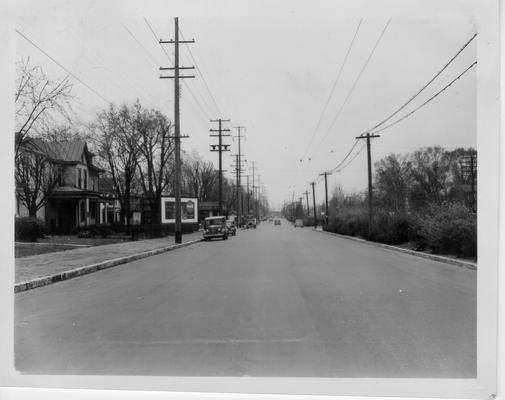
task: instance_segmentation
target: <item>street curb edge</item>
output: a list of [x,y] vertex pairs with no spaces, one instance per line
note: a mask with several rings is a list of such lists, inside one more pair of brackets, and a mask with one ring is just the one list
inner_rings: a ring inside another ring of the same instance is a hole
[[351,236],[344,235],[336,233],[312,229],[312,230],[320,233],[334,236],[363,243],[377,247],[379,247],[415,256],[458,266],[471,270],[477,270],[477,264],[472,263],[458,260],[437,255],[424,253],[398,247],[381,243],[376,242],[368,241],[364,239]]
[[14,286],[14,293],[17,293],[33,289],[88,274],[119,265],[156,255],[173,250],[191,245],[202,241],[202,239],[197,239],[187,242],[163,247],[127,256],[104,261],[86,266],[80,267],[70,270],[59,272],[52,275],[37,278],[27,281],[16,283]]

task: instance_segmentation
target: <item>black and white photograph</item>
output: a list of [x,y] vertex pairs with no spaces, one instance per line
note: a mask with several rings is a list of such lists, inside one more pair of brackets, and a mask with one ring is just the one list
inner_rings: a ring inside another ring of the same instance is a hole
[[[278,379],[274,393],[490,398],[496,395],[499,150],[498,1],[391,2],[307,1],[92,1],[71,2],[52,0],[45,3],[22,1],[6,29],[10,36],[8,101],[5,149],[7,214],[3,229],[11,238],[5,265],[10,317],[8,379],[20,386],[112,389],[178,389],[205,391],[271,393],[260,379]],[[318,382],[297,389],[289,382]],[[230,389],[216,382],[229,377]]]

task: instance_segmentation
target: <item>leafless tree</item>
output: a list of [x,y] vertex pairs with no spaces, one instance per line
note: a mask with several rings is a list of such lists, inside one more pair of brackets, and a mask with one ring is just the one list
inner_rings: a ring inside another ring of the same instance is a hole
[[131,208],[131,200],[134,193],[135,176],[139,154],[139,134],[130,109],[125,105],[118,108],[111,104],[108,109],[103,111],[99,114],[95,125],[96,139],[96,143],[98,154],[107,164],[111,176],[118,200],[121,206],[120,215],[122,224],[126,219],[126,224],[129,229],[130,224]]
[[60,80],[53,81],[48,78],[39,66],[30,65],[30,59],[20,60],[17,64],[17,77],[15,91],[15,152],[16,160],[23,142],[31,135],[38,135],[44,130],[54,124],[57,115],[68,117],[67,111],[70,107],[69,102],[71,95],[72,86],[67,77]]
[[173,163],[170,162],[174,149],[173,141],[170,136],[172,126],[167,117],[157,110],[149,110],[143,109],[139,102],[133,105],[131,111],[136,132],[138,133],[138,155],[136,159],[136,164],[138,173],[137,177],[143,192],[144,198],[148,206],[148,217],[145,221],[150,224],[156,229],[161,223],[160,215],[161,211],[161,196],[167,187],[174,172]]
[[43,142],[33,139],[26,139],[18,154],[16,162],[15,175],[17,194],[18,197],[27,209],[30,217],[36,217],[37,211],[43,207],[57,185],[62,171],[61,166],[53,161],[41,145]]

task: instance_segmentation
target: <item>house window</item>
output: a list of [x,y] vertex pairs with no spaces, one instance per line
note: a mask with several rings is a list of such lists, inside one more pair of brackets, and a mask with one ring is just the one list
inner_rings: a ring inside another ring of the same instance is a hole
[[82,187],[82,176],[81,169],[78,168],[77,170],[78,174],[78,183],[77,187],[80,188]]
[[87,189],[87,172],[88,172],[87,170],[83,170],[84,178],[84,187],[82,188]]

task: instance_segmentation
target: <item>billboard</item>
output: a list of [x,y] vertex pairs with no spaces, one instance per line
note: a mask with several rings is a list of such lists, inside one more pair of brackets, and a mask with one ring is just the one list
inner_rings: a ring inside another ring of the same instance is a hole
[[[181,223],[198,223],[198,200],[195,198],[181,198]],[[161,202],[161,223],[175,223],[175,197],[162,197]]]

